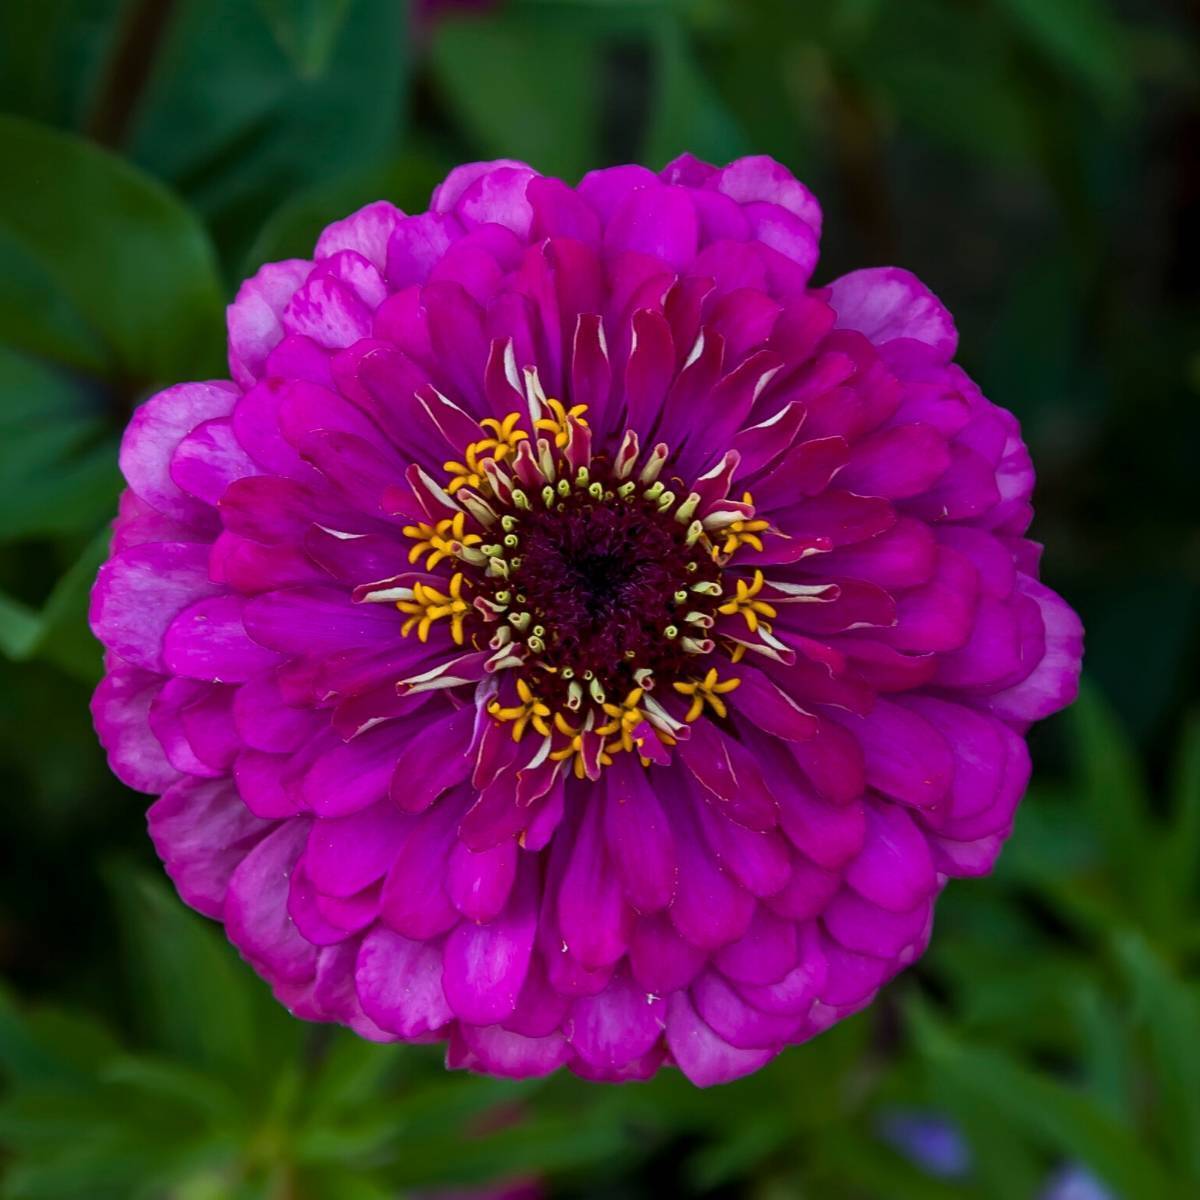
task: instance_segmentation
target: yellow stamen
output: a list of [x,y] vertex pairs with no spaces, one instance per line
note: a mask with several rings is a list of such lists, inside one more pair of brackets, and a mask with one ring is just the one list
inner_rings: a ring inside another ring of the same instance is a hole
[[711,667],[703,679],[695,678],[687,682],[673,682],[673,688],[680,694],[691,697],[691,704],[684,720],[690,723],[699,718],[703,712],[706,702],[720,718],[727,717],[727,706],[721,697],[731,692],[741,685],[741,678],[731,678],[719,680],[717,669]]
[[646,719],[640,705],[644,689],[635,687],[627,695],[621,704],[606,703],[602,705],[604,713],[612,719],[598,728],[595,732],[604,737],[616,736],[614,740],[606,744],[606,749],[610,751],[619,750],[630,752],[635,748],[634,730]]
[[410,550],[408,561],[415,564],[428,550],[429,556],[425,565],[425,570],[431,570],[444,559],[452,557],[456,554],[455,545],[468,546],[481,543],[480,535],[464,533],[465,513],[460,512],[453,517],[441,520],[434,525],[426,523],[404,526],[403,534],[418,541]]
[[461,596],[465,576],[456,572],[451,580],[448,594],[421,582],[416,583],[413,588],[414,595],[412,600],[397,601],[397,608],[410,617],[401,628],[402,635],[408,635],[415,626],[420,642],[427,642],[432,623],[444,617],[449,618],[451,634],[455,644],[462,645],[464,641],[463,623],[471,611],[471,605]]
[[554,445],[560,449],[566,447],[570,434],[570,420],[573,419],[583,426],[587,424],[582,415],[589,407],[585,404],[575,404],[568,410],[559,399],[547,398],[545,402],[554,416],[544,417],[536,421],[536,430],[553,435]]
[[718,608],[718,612],[725,615],[736,615],[741,613],[752,633],[759,629],[760,617],[776,618],[776,609],[769,603],[755,598],[760,592],[764,583],[763,572],[759,569],[754,572],[753,581],[748,585],[744,579],[739,578],[736,583],[736,595]]
[[516,428],[521,415],[515,412],[507,415],[502,421],[494,418],[484,418],[479,424],[493,435],[467,445],[464,452],[464,461],[447,461],[442,467],[452,476],[446,488],[451,495],[465,485],[477,490],[484,484],[483,460],[489,458],[498,463],[504,462],[515,450],[517,444],[528,437],[526,431]]
[[516,685],[520,703],[514,706],[501,706],[499,702],[494,700],[488,706],[488,713],[500,722],[513,721],[512,738],[514,742],[519,742],[526,728],[530,725],[540,735],[546,737],[552,735],[547,719],[551,714],[549,707],[536,697],[524,679],[518,679]]
[[[583,780],[587,775],[586,760],[583,747],[585,737],[589,730],[571,726],[560,713],[554,713],[554,727],[570,739],[567,745],[549,755],[550,760],[563,762],[571,760],[574,773],[577,779]],[[611,765],[613,759],[602,745],[598,755],[598,762],[601,767]]]
[[[764,547],[760,534],[769,527],[769,522],[761,519],[737,519],[722,531],[723,540],[719,546],[714,544],[712,548],[712,557],[716,560],[727,560],[741,545],[748,545],[756,551],[762,551]],[[753,505],[751,493],[747,491],[743,493],[742,502],[748,505]]]

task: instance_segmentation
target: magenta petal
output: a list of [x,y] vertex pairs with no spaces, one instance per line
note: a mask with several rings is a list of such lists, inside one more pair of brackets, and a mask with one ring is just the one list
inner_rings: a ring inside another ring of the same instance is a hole
[[355,984],[364,1012],[383,1029],[410,1039],[439,1030],[454,1017],[446,1001],[441,984],[442,960],[439,948],[426,942],[409,940],[385,928],[376,927],[363,938],[355,970]]
[[815,924],[810,923],[799,928],[797,942],[799,962],[791,971],[776,982],[758,986],[739,983],[736,990],[754,1007],[766,1013],[793,1016],[806,1016],[820,992],[827,978],[828,966],[822,944],[822,939]]
[[447,895],[445,888],[446,870],[450,851],[455,842],[455,830],[462,809],[452,795],[415,819],[386,879],[381,902],[382,919],[395,931],[411,938],[428,939],[444,933],[459,922],[460,916]]
[[601,804],[592,804],[587,806],[575,838],[575,845],[558,890],[558,917],[563,939],[573,956],[583,965],[593,968],[607,966],[617,961],[626,949],[631,916],[619,882],[609,863],[601,825],[602,817]]
[[629,961],[633,976],[640,987],[655,995],[666,995],[687,986],[704,965],[707,956],[706,952],[683,938],[665,914],[657,913],[636,919],[630,941]]
[[547,1074],[563,1065],[569,1056],[570,1047],[561,1034],[556,1032],[541,1038],[527,1038],[496,1025],[487,1027],[461,1026],[451,1039],[447,1054],[447,1065],[452,1068],[479,1070],[502,1077],[525,1078]]
[[617,974],[601,994],[575,1000],[563,1029],[575,1052],[593,1067],[600,1069],[619,1068],[645,1055],[659,1039],[665,1023],[665,1004],[661,999],[648,995],[623,974]]
[[97,688],[91,702],[91,711],[98,735],[107,753],[110,767],[122,782],[138,791],[160,794],[179,778],[179,773],[170,763],[148,723],[149,710],[163,683],[160,676],[131,667],[113,667]]
[[347,250],[355,251],[381,271],[386,267],[389,241],[394,230],[404,218],[404,214],[388,201],[378,201],[367,205],[349,216],[326,227],[316,244],[315,258],[322,259]]
[[1023,725],[1051,714],[1072,701],[1078,692],[1083,636],[1082,625],[1078,617],[1063,600],[1037,581],[1023,575],[1019,579],[1018,587],[1034,599],[1039,606],[1045,630],[1045,654],[1025,681],[988,698],[988,705],[997,715]]
[[715,971],[707,971],[692,984],[690,996],[698,1014],[718,1036],[731,1045],[740,1049],[773,1048],[777,1051],[791,1038],[799,1023],[795,1016],[763,1013],[747,1003],[730,982]]
[[308,837],[308,821],[294,820],[283,824],[259,843],[243,860],[232,875],[224,907],[224,918],[229,938],[242,953],[263,967],[270,978],[290,982],[309,980],[315,972],[316,950],[297,931],[287,911],[288,881]]
[[673,897],[676,884],[676,864],[673,838],[664,812],[645,771],[627,755],[616,759],[608,775],[604,804],[604,835],[609,857],[621,879],[628,902],[640,912],[650,912],[667,907]]
[[714,959],[716,965],[725,976],[734,981],[751,984],[769,984],[779,981],[793,969],[797,960],[797,927],[794,921],[777,916],[767,907],[759,905],[743,938],[720,949]]
[[373,728],[348,742],[339,742],[316,758],[303,780],[302,793],[306,803],[318,816],[333,817],[356,812],[387,796],[397,754],[413,738],[413,730],[405,722],[392,722]]
[[313,823],[305,854],[305,864],[308,875],[319,890],[326,895],[344,897],[350,896],[382,878],[388,871],[409,829],[410,821],[386,800],[348,816],[317,820]]
[[460,1020],[480,1025],[489,1025],[505,1019],[514,1011],[528,971],[536,927],[538,895],[531,862],[518,872],[518,878],[507,906],[499,916],[483,924],[464,920],[448,937],[444,952],[443,989],[448,1002]]
[[243,387],[248,387],[261,376],[268,354],[283,337],[281,315],[292,295],[306,279],[312,264],[302,260],[290,260],[265,264],[257,274],[242,284],[233,303],[227,310],[230,370],[234,380]]
[[181,441],[196,428],[208,420],[228,416],[237,397],[237,390],[226,382],[180,384],[155,395],[136,411],[123,437],[120,455],[121,470],[134,492],[160,512],[183,521],[211,520],[211,514],[185,493],[171,476],[171,459]]
[[171,481],[188,495],[215,507],[230,484],[238,479],[258,474],[258,468],[238,442],[229,419],[207,421],[193,429],[179,443],[172,455],[169,468]]
[[148,811],[149,832],[159,855],[184,900],[206,915],[220,917],[231,876],[244,857],[274,826],[253,816],[227,781],[185,778],[168,789]]
[[755,906],[754,898],[721,870],[699,830],[688,800],[680,794],[669,811],[675,835],[679,873],[676,894],[668,911],[671,922],[682,937],[697,947],[712,950],[733,941],[743,935],[752,918]]
[[899,805],[879,801],[866,804],[867,834],[863,849],[847,868],[845,877],[848,883],[865,898],[891,911],[902,912],[911,910],[936,887],[936,878],[927,841],[907,811]]
[[877,908],[853,891],[846,890],[833,899],[822,917],[823,924],[830,934],[848,949],[882,958],[897,957],[927,936],[932,916],[932,899],[926,899],[907,912],[897,913]]
[[165,633],[177,615],[191,603],[216,594],[218,590],[208,579],[206,546],[188,543],[148,543],[125,550],[103,564],[92,592],[89,619],[92,630],[105,646],[133,666],[160,673],[163,669],[162,644]]
[[672,267],[681,268],[695,255],[698,242],[698,224],[695,208],[686,190],[656,184],[631,192],[616,208],[607,226],[605,237],[605,245],[614,251],[633,250],[659,258]]
[[698,1015],[684,993],[676,992],[669,998],[666,1031],[667,1043],[676,1064],[688,1079],[699,1087],[706,1087],[729,1081],[759,1069],[778,1052],[779,1046],[757,1049],[738,1049],[721,1039]]
[[472,763],[468,750],[476,714],[472,708],[465,707],[423,727],[420,736],[409,737],[398,750],[394,762],[390,791],[393,801],[406,812],[415,813],[424,811],[447,789],[462,781],[470,774]]
[[250,639],[243,623],[244,604],[239,596],[226,595],[199,601],[179,614],[172,622],[163,638],[163,660],[168,669],[180,675],[213,682],[242,683],[279,663],[279,656]]
[[454,905],[468,919],[475,922],[489,922],[498,916],[507,903],[517,871],[518,850],[514,840],[506,840],[486,850],[473,851],[461,842],[456,843],[450,855],[447,892]]
[[747,156],[736,160],[710,177],[709,184],[739,203],[763,202],[780,206],[806,223],[816,236],[820,234],[822,218],[820,207],[814,195],[781,164],[767,156]]
[[900,337],[922,342],[932,348],[940,361],[950,361],[957,347],[957,334],[951,316],[933,294],[912,273],[893,267],[861,269],[836,279],[830,287],[830,301],[837,314],[837,327],[861,331],[877,345]]
[[934,808],[944,798],[952,781],[954,769],[950,746],[936,728],[918,714],[898,703],[878,700],[870,714],[863,716],[839,714],[839,719],[863,747],[868,783],[885,795],[915,807]]

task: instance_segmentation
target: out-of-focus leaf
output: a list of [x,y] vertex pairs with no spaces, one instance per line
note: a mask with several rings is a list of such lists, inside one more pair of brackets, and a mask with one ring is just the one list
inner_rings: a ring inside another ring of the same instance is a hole
[[275,210],[259,232],[245,259],[244,274],[251,274],[264,262],[311,257],[318,235],[328,224],[369,203],[382,199],[390,201],[406,212],[420,212],[427,209],[431,191],[454,164],[431,151],[424,152],[412,147],[398,158],[382,166],[356,171],[320,183],[290,198]]
[[865,38],[841,49],[841,68],[852,72],[880,105],[962,155],[1011,168],[1027,165],[1032,158],[1031,119],[1012,80],[1001,30],[976,8],[963,8],[929,0],[907,0],[903,5],[883,5]]
[[444,104],[462,121],[481,156],[520,158],[541,171],[574,181],[597,164],[598,124],[596,109],[602,89],[604,43],[563,13],[543,6],[540,12],[518,8],[477,19],[445,21],[435,31],[430,52],[435,81]]
[[712,162],[724,163],[750,151],[749,143],[701,68],[688,41],[674,21],[663,21],[653,42],[655,54],[654,71],[656,83],[645,141],[641,151],[641,159],[656,169],[685,151]]
[[212,1076],[171,1061],[125,1055],[112,1058],[101,1073],[104,1081],[127,1086],[155,1099],[192,1109],[208,1118],[229,1121],[241,1112],[240,1096],[231,1088]]
[[1200,1007],[1194,994],[1171,972],[1139,934],[1130,931],[1118,937],[1116,947],[1118,960],[1133,990],[1139,1020],[1146,1030],[1154,1066],[1154,1084],[1158,1099],[1154,1125],[1169,1148],[1178,1167],[1200,1189]]
[[979,1098],[995,1108],[1013,1128],[1021,1131],[1029,1140],[1089,1165],[1126,1200],[1172,1200],[1175,1195],[1169,1172],[1157,1161],[1133,1132],[1115,1120],[1087,1096],[1025,1066],[997,1050],[975,1047],[963,1042],[919,1005],[910,1007],[910,1023],[918,1050],[925,1056],[931,1070],[968,1098]]
[[1127,35],[1101,0],[996,0],[999,6],[1007,11],[1029,39],[1065,70],[1076,75],[1092,87],[1097,94],[1110,101],[1120,103],[1127,100],[1131,81],[1125,49]]
[[[349,0],[342,13],[327,12],[316,30],[292,6],[239,0],[183,0],[139,108],[132,138],[133,159],[168,180],[208,217],[226,259],[237,262],[261,222],[283,199],[318,180],[381,158],[393,147],[403,116],[403,90],[409,63],[407,4],[402,0]],[[295,57],[281,48],[277,23],[266,14],[291,9],[288,28],[295,32]],[[311,0],[324,11],[330,5]]]
[[1105,844],[1109,870],[1115,877],[1124,881],[1135,891],[1148,843],[1150,814],[1144,781],[1132,745],[1097,691],[1085,684],[1068,717],[1075,733],[1077,775],[1090,821]]
[[0,328],[6,341],[33,354],[93,373],[102,373],[110,364],[111,356],[100,333],[89,325],[72,305],[50,272],[48,264],[39,261],[35,254],[10,231],[0,225],[0,271],[6,283],[0,290]]
[[1178,905],[1197,895],[1197,881],[1200,876],[1200,717],[1193,715],[1185,725],[1177,755],[1170,799],[1170,827],[1165,846],[1163,876],[1167,902]]
[[256,1080],[260,1085],[272,1082],[261,1075],[266,1063],[254,1024],[254,1002],[249,989],[256,986],[253,977],[216,933],[166,890],[157,879],[131,868],[113,865],[107,874],[125,936],[133,994],[152,1044],[201,1069],[215,1070],[230,1079]]
[[1083,1046],[1083,1062],[1089,1093],[1095,1096],[1117,1120],[1127,1121],[1131,1118],[1133,1068],[1132,1051],[1126,1023],[1106,994],[1098,985],[1089,981],[1069,996],[1071,1010],[1076,1015]]
[[[5,162],[6,180],[0,192],[0,230],[32,260],[104,344],[109,368],[115,373],[145,380],[202,375],[219,360],[221,297],[211,247],[200,225],[162,186],[88,142],[16,118],[0,117],[0,158]],[[36,290],[31,294],[9,294],[9,304],[35,304],[45,295]],[[4,333],[17,346],[22,329]],[[44,351],[46,343],[29,344],[27,348]]]
[[103,410],[103,396],[78,381],[0,346],[0,540],[94,531],[112,510],[118,490],[117,445]]
[[350,0],[258,0],[258,5],[263,12],[279,44],[295,65],[299,74],[306,78],[318,77],[324,69],[332,53],[336,39],[347,17]]
[[48,660],[86,682],[95,682],[100,675],[101,653],[87,627],[86,614],[90,590],[97,571],[106,554],[109,538],[108,530],[101,530],[84,549],[74,563],[59,579],[39,612],[0,592],[0,652],[17,661],[38,657]]

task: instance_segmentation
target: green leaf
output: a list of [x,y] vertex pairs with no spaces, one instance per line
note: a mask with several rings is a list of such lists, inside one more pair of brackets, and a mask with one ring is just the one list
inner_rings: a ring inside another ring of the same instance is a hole
[[998,6],[1005,9],[1027,38],[1065,71],[1075,75],[1091,86],[1100,97],[1118,105],[1128,101],[1131,83],[1130,72],[1125,50],[1128,35],[1100,0],[997,0]]
[[686,150],[711,162],[724,163],[750,152],[749,142],[701,67],[689,43],[675,22],[663,21],[654,42],[655,55],[654,72],[656,81],[646,138],[641,151],[642,160],[656,169]]
[[348,14],[350,0],[256,0],[280,46],[290,58],[301,76],[310,79],[320,76],[332,55],[335,43]]
[[[0,157],[5,162],[6,178],[0,193],[0,233],[16,243],[105,347],[106,367],[117,374],[144,381],[201,375],[220,363],[221,295],[211,247],[200,225],[162,186],[88,142],[18,119],[0,116]],[[17,280],[22,288],[5,303],[34,305],[44,294],[25,278]],[[27,328],[5,331],[17,347],[45,351],[45,339],[31,339]]]
[[81,380],[0,346],[0,513],[0,540],[77,533],[93,533],[112,511],[119,488],[116,438],[111,432],[105,397],[99,389],[83,387]]
[[1194,994],[1167,967],[1139,934],[1130,931],[1117,937],[1116,955],[1133,991],[1139,1020],[1147,1031],[1154,1068],[1154,1084],[1158,1099],[1153,1126],[1169,1147],[1179,1169],[1200,1189],[1200,1007]]
[[413,146],[398,157],[380,166],[355,170],[320,183],[291,197],[278,207],[263,226],[246,256],[243,272],[250,275],[264,262],[311,256],[318,236],[327,225],[376,200],[387,199],[408,213],[427,209],[431,191],[454,164],[436,152]]
[[478,19],[444,22],[436,29],[430,50],[430,62],[440,97],[466,128],[480,157],[510,157],[526,161],[541,171],[574,181],[597,164],[599,129],[596,107],[602,90],[604,42],[564,13],[547,7],[537,13],[519,8]]
[[257,986],[250,972],[203,919],[190,912],[176,896],[169,894],[157,877],[126,867],[113,865],[106,872],[124,935],[133,997],[150,1044],[197,1068],[220,1073],[224,1078],[270,1084],[262,1075],[267,1059],[256,1030],[251,989]]
[[930,1013],[914,1003],[910,1008],[910,1024],[917,1049],[925,1058],[931,1071],[970,1099],[981,1100],[994,1107],[1007,1123],[1031,1141],[1088,1164],[1126,1200],[1168,1200],[1177,1195],[1166,1167],[1154,1158],[1137,1135],[1114,1119],[1088,1096],[1029,1068],[994,1049],[976,1047],[961,1041]]
[[1176,760],[1171,791],[1170,824],[1165,847],[1163,875],[1165,891],[1174,907],[1188,909],[1188,900],[1194,900],[1200,875],[1200,716],[1192,715],[1185,724]]
[[[248,3],[244,0],[182,0],[139,107],[131,141],[132,158],[143,167],[170,181],[211,223],[226,262],[238,262],[259,226],[282,200],[316,182],[385,158],[393,151],[405,117],[405,86],[409,70],[408,5],[402,0],[353,0],[344,6],[309,0],[302,4]],[[278,17],[285,9],[291,13],[282,35]],[[304,17],[305,9],[321,13],[315,24]]]
[[87,626],[86,616],[90,591],[98,569],[107,554],[109,531],[104,528],[92,539],[69,569],[59,578],[40,611],[36,611],[0,592],[0,650],[16,662],[42,657],[89,683],[97,682],[101,673],[101,653]]
[[1086,682],[1067,717],[1074,730],[1076,773],[1089,817],[1105,848],[1108,869],[1115,880],[1124,883],[1127,898],[1135,898],[1152,827],[1145,782],[1134,749],[1100,694]]

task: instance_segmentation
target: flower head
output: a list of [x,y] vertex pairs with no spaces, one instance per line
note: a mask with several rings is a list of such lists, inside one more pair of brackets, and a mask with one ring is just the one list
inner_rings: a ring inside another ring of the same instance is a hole
[[740,1076],[861,1007],[927,944],[935,898],[946,879],[989,870],[1029,776],[1024,731],[1074,696],[1082,638],[1075,614],[1037,579],[1038,547],[1026,539],[1033,472],[1014,417],[988,402],[957,365],[950,314],[916,278],[895,268],[862,271],[811,288],[821,214],[811,194],[775,162],[751,157],[718,169],[685,156],[657,175],[636,166],[594,172],[573,188],[509,161],[455,169],[417,217],[377,202],[326,229],[311,259],[269,264],[243,285],[229,311],[230,382],[183,384],[156,395],[132,419],[120,459],[129,486],[93,597],[92,622],[108,653],[93,712],[114,769],[129,785],[159,795],[149,816],[153,841],[186,902],[224,922],[231,940],[299,1017],[343,1022],[371,1039],[447,1040],[449,1063],[518,1077],[565,1066],[592,1079],[642,1078],[671,1063],[701,1085]]

